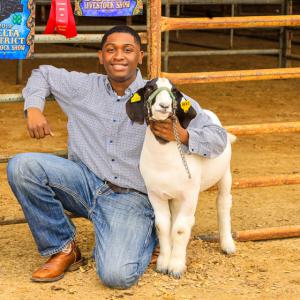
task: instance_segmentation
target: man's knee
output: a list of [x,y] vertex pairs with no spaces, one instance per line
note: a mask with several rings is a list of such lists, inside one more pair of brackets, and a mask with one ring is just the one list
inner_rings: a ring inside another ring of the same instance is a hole
[[22,175],[20,171],[20,169],[21,169],[25,168],[23,167],[24,161],[26,161],[23,154],[18,154],[9,160],[7,166],[7,173],[8,181],[10,184],[10,185],[14,184],[20,180],[20,178]]
[[135,264],[131,265],[130,264],[128,265],[124,265],[120,267],[119,267],[115,265],[109,265],[98,267],[97,268],[97,272],[99,277],[103,283],[107,286],[111,288],[121,289],[125,289],[129,288],[135,284],[138,280],[140,276],[138,274],[137,270],[137,266],[134,267]]
[[32,175],[36,176],[38,174],[36,174],[39,168],[40,171],[40,169],[36,160],[33,155],[29,153],[24,153],[26,154],[18,154],[9,160],[7,167],[7,175],[9,184],[13,187],[16,186],[21,187],[24,183],[25,185],[24,177],[32,176]]

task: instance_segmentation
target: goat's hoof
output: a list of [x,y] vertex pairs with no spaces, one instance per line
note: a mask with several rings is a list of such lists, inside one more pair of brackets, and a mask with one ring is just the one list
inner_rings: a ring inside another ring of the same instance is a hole
[[155,271],[157,272],[165,275],[168,274],[168,269],[159,269],[157,267]]
[[221,248],[224,253],[230,255],[235,254],[236,250],[236,248],[233,240],[232,240],[228,242],[226,242],[221,244]]
[[185,271],[186,268],[185,261],[179,260],[178,257],[175,261],[175,259],[171,259],[168,268],[170,277],[171,276],[177,279],[181,278],[181,277]]
[[176,272],[173,271],[169,272],[169,275],[174,278],[176,279],[180,279],[182,277],[183,273],[184,272]]

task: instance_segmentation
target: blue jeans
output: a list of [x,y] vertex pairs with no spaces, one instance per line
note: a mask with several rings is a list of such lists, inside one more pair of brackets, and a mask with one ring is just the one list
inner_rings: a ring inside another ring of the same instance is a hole
[[147,267],[151,260],[152,253],[156,245],[157,241],[154,225],[154,213],[147,196],[138,192],[120,193],[115,193],[100,179],[87,168],[83,163],[72,161],[52,155],[37,153],[18,154],[9,161],[7,169],[9,183],[24,212],[39,251],[42,256],[48,256],[60,252],[68,243],[74,239],[76,233],[74,225],[64,212],[65,209],[79,216],[90,219],[94,225],[95,239],[95,247],[94,252],[98,275],[105,285],[116,288],[127,288],[136,283]]

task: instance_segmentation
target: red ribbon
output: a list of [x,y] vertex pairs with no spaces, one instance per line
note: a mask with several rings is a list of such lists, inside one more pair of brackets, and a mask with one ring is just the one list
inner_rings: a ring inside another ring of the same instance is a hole
[[70,0],[52,0],[49,18],[46,27],[44,34],[48,34],[56,32],[65,36],[68,38],[71,38],[77,35],[75,21],[71,5]]

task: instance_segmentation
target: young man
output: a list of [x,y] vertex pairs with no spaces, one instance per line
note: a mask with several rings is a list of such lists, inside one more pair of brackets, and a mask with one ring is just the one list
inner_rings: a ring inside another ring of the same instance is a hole
[[[106,286],[117,288],[127,288],[133,285],[146,270],[157,242],[154,226],[154,216],[138,166],[145,133],[146,125],[132,124],[126,114],[125,103],[137,90],[145,85],[137,66],[142,63],[143,55],[140,38],[136,32],[127,26],[117,26],[106,32],[101,43],[99,58],[108,75],[71,72],[50,66],[43,66],[33,71],[23,92],[28,128],[31,137],[39,139],[52,134],[50,127],[43,113],[46,98],[51,92],[68,118],[68,160],[53,155],[37,153],[19,154],[9,161],[7,170],[9,182],[14,193],[21,205],[41,255],[50,257],[47,262],[33,273],[31,279],[36,282],[50,282],[61,279],[66,271],[78,268],[82,262],[81,254],[75,243],[75,227],[64,213],[64,209],[91,220],[94,226],[95,236],[94,254],[99,277]],[[223,129],[213,124],[197,105],[193,102],[198,114],[186,130],[178,126],[179,135],[182,142],[189,146],[192,144],[196,153],[210,157],[216,156],[222,152],[226,144],[226,134]],[[164,123],[156,123],[152,125],[153,132],[165,140],[174,140],[171,121]]]

